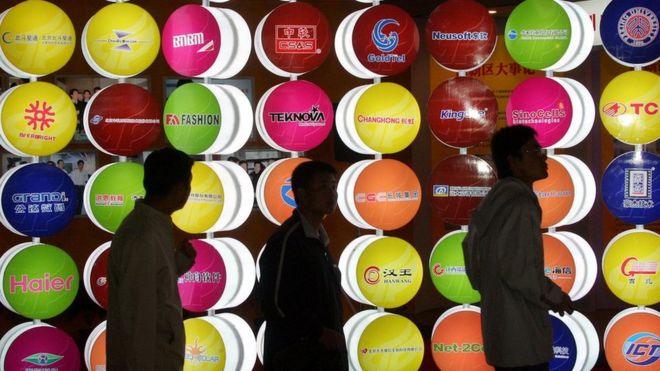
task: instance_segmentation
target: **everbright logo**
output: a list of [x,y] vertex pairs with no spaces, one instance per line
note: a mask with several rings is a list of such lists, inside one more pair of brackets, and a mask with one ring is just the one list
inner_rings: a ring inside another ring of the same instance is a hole
[[[622,352],[627,362],[637,366],[648,366],[655,365],[660,357],[660,337],[653,333],[646,332],[632,334],[624,343]],[[648,370],[653,369],[653,367],[649,367]]]

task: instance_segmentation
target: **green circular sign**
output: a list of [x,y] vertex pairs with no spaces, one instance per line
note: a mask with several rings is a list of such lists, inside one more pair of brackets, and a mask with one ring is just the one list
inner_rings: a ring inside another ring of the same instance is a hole
[[145,192],[142,184],[144,175],[143,165],[134,163],[125,162],[106,165],[97,171],[90,180],[85,191],[85,209],[93,223],[100,228],[112,233],[116,231],[123,220],[133,209],[137,199],[144,198]]
[[164,110],[164,131],[167,138],[174,147],[188,154],[200,154],[207,150],[214,144],[220,131],[221,123],[221,111],[218,99],[212,90],[201,84],[189,83],[178,87],[168,98]]
[[571,38],[571,22],[566,12],[555,0],[526,0],[520,4],[513,10],[506,23],[504,35],[506,47],[512,58],[521,65],[528,68],[540,70],[553,65],[564,55],[568,48]]
[[4,263],[2,279],[4,298],[14,312],[31,319],[47,319],[57,316],[67,309],[75,299],[79,285],[79,274],[74,261],[65,251],[55,246],[44,244],[33,244],[29,243],[19,248],[13,257],[9,257]]
[[455,231],[446,235],[437,242],[430,256],[429,265],[430,275],[433,283],[437,290],[446,298],[459,304],[471,304],[480,301],[480,296],[479,292],[473,289],[465,272],[465,263],[462,248],[462,243],[467,233],[460,231]]

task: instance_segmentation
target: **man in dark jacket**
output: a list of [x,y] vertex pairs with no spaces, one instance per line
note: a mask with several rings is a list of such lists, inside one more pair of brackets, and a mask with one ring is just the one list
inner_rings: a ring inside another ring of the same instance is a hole
[[340,281],[339,272],[328,251],[328,237],[322,225],[323,219],[335,210],[337,202],[336,181],[336,170],[330,165],[319,160],[301,163],[292,173],[291,184],[297,206],[291,217],[282,224],[269,239],[260,261],[260,285],[261,305],[266,321],[264,360],[266,371],[281,370],[291,371],[302,370],[328,370],[339,371],[348,369],[345,340],[342,329],[342,308],[340,298]]

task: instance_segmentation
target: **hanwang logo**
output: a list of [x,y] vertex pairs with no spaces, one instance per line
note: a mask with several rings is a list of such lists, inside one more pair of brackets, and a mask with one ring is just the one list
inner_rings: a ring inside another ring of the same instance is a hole
[[634,47],[645,47],[654,42],[658,34],[659,26],[658,16],[650,9],[643,7],[634,7],[624,12],[619,19],[617,27],[618,34],[622,41],[628,45]]
[[280,187],[280,196],[282,201],[287,205],[293,208],[297,207],[295,200],[293,196],[291,183],[291,179],[290,177],[285,180],[284,184]]
[[395,19],[387,18],[378,21],[375,25],[372,32],[372,40],[377,48],[382,52],[387,53],[392,52],[398,46],[399,42],[399,36],[398,32],[394,31],[390,31],[389,34],[385,34],[384,29],[387,26],[391,24],[398,26],[401,25]]
[[602,112],[606,115],[612,117],[617,117],[625,113],[626,111],[626,107],[624,104],[617,102],[611,102],[602,107]]
[[365,281],[370,285],[374,285],[378,283],[380,280],[380,271],[379,267],[375,266],[369,266],[365,271],[363,276]]
[[628,362],[634,365],[641,366],[648,366],[654,364],[660,357],[660,337],[653,333],[647,332],[642,332],[631,335],[624,343],[622,350],[623,355]]
[[21,361],[28,363],[38,366],[46,366],[51,365],[55,363],[64,358],[64,356],[57,355],[48,353],[37,353],[26,357]]

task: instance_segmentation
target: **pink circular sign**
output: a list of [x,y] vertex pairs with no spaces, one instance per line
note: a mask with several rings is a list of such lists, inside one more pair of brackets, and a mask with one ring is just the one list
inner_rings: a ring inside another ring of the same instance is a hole
[[302,80],[296,80],[283,83],[276,87],[265,100],[262,118],[265,130],[272,140],[278,145],[290,151],[307,151],[316,147],[326,139],[332,128],[334,117],[333,108],[330,100],[326,93],[318,86],[310,82]]
[[98,256],[91,269],[90,280],[91,291],[94,296],[94,298],[99,305],[105,309],[108,307],[108,284],[107,273],[108,261],[110,249],[106,249]]
[[557,82],[550,78],[544,77],[534,77],[524,81],[513,90],[506,107],[507,124],[511,126],[516,125],[525,125],[533,128],[538,132],[537,139],[540,145],[545,148],[553,145],[564,137],[570,126],[573,114],[573,106],[567,91]]
[[189,4],[181,7],[171,14],[164,27],[162,37],[162,51],[169,66],[178,73],[184,76],[197,76],[207,71],[215,62],[218,57],[221,47],[221,31],[214,15],[207,9],[199,5]]
[[206,311],[215,305],[224,293],[227,281],[227,273],[224,261],[218,250],[208,243],[201,240],[191,240],[191,244],[197,253],[194,264],[189,271],[180,276],[178,282],[178,286],[183,308],[193,312],[202,312]]
[[80,370],[80,353],[74,341],[67,333],[54,327],[46,325],[33,327],[26,330],[7,345],[6,355],[3,363],[0,367],[3,370],[45,370],[43,369],[66,371],[76,371]]

